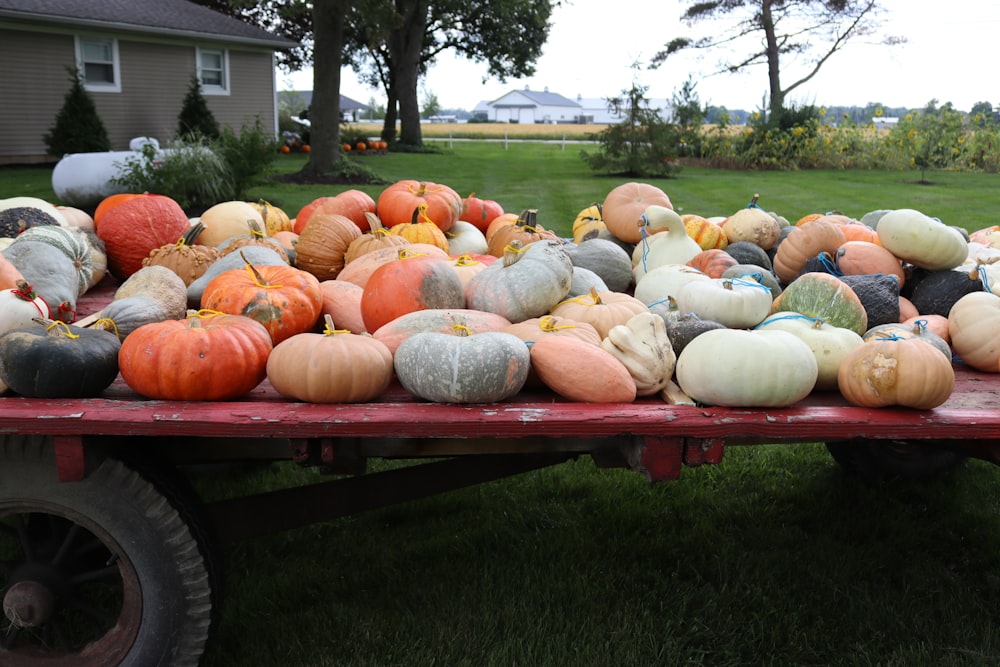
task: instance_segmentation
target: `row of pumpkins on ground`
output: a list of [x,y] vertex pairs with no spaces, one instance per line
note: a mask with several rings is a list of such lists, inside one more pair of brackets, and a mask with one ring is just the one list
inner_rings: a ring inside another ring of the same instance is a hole
[[[145,194],[114,195],[101,203],[92,215],[28,197],[0,201],[0,338],[0,386],[26,396],[97,396],[118,376],[143,397],[190,400],[224,400],[243,396],[267,378],[281,396],[311,402],[371,401],[383,393],[394,378],[418,398],[440,402],[489,403],[510,398],[527,385],[544,385],[569,400],[619,403],[657,394],[669,402],[751,407],[792,405],[815,390],[840,391],[853,405],[933,408],[947,400],[954,385],[952,355],[981,372],[1000,372],[999,299],[992,291],[1000,228],[967,233],[911,209],[875,211],[858,221],[839,214],[811,214],[792,224],[757,205],[757,201],[721,220],[677,215],[664,191],[647,183],[626,183],[610,191],[603,202],[583,209],[573,225],[573,239],[561,239],[538,223],[536,210],[506,213],[493,201],[461,196],[442,184],[403,180],[385,189],[376,201],[357,189],[315,200],[292,217],[267,203],[224,202],[191,221],[169,197]],[[76,300],[99,282],[107,271],[123,282],[101,312],[78,319]]]

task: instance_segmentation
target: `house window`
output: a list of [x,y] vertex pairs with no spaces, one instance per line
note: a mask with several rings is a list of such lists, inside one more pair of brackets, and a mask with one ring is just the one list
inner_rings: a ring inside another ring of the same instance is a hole
[[82,77],[85,89],[92,92],[120,92],[121,88],[117,40],[106,38],[80,37],[76,39],[78,69]]
[[198,67],[198,78],[204,94],[229,94],[228,53],[223,50],[216,50],[198,49],[197,57]]

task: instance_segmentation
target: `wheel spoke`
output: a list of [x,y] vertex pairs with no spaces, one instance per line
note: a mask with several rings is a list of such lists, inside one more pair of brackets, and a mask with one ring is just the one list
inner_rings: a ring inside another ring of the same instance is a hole
[[3,648],[7,650],[12,650],[17,644],[22,631],[22,629],[14,625],[10,625],[7,630],[6,635],[2,643]]
[[75,541],[86,532],[79,524],[73,523],[65,533],[64,537],[51,561],[52,564],[57,566],[61,564],[63,560],[69,552]]
[[34,553],[31,542],[28,535],[27,527],[24,520],[24,515],[17,514],[12,517],[13,527],[21,544],[24,553],[25,561],[29,562],[34,560]]
[[67,601],[67,605],[96,620],[107,622],[112,622],[119,617],[117,610],[109,610],[101,608],[82,598],[77,595],[72,595]]
[[97,581],[107,581],[120,580],[121,574],[117,565],[110,566],[79,573],[78,573],[69,580],[74,586]]

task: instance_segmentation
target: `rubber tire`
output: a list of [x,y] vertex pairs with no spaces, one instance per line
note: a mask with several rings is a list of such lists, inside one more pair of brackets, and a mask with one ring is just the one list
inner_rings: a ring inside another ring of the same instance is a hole
[[[57,480],[54,452],[50,439],[36,436],[1,436],[0,441],[0,515],[35,512],[67,518],[97,536],[134,573],[142,610],[135,638],[126,646],[116,646],[120,656],[102,655],[103,664],[137,667],[166,665],[174,667],[196,667],[205,649],[213,616],[211,578],[198,543],[182,517],[152,483],[117,459],[107,458],[83,481],[63,483]],[[88,664],[81,654],[68,654],[57,660],[38,659],[38,666]],[[0,650],[0,664],[31,665],[35,662],[15,649],[13,653]],[[129,623],[123,610],[120,622]]]
[[826,442],[826,447],[835,461],[846,471],[868,478],[893,479],[903,479],[915,481],[924,481],[946,474],[964,463],[968,457],[942,446],[912,441],[885,441],[857,439],[845,441]]

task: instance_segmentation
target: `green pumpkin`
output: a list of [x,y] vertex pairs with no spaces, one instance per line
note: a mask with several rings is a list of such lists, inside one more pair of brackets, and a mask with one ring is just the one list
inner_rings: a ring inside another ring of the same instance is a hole
[[501,401],[516,394],[526,382],[530,365],[529,347],[516,335],[500,332],[487,332],[464,336],[460,330],[454,334],[427,332],[414,334],[400,344],[394,355],[394,368],[399,381],[407,391],[424,400],[446,403],[489,403]]
[[868,320],[867,313],[859,297],[847,283],[832,274],[820,272],[809,272],[800,275],[785,287],[781,294],[775,298],[772,307],[773,312],[791,311],[813,318],[820,319],[833,326],[849,329],[862,336],[868,328]]
[[74,327],[61,322],[46,321],[36,326],[11,330],[0,336],[0,383],[6,384],[10,390],[22,396],[42,398],[80,398],[97,396],[113,382],[118,374],[118,353],[121,343],[115,334],[103,330]]

